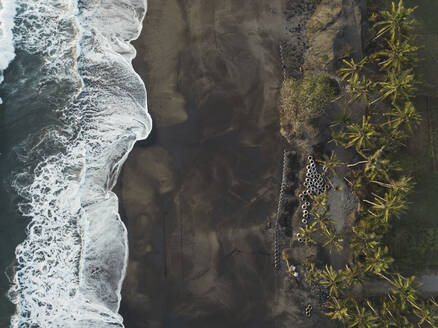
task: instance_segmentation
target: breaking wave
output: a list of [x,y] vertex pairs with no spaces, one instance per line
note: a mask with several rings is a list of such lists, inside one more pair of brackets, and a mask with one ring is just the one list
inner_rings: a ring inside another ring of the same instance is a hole
[[[0,3],[0,84],[3,80],[3,73],[9,65],[10,62],[14,59],[15,55],[15,51],[14,47],[13,40],[12,30],[14,26],[14,18],[16,9],[15,0],[1,0]],[[0,105],[2,102],[0,98]]]
[[146,138],[151,129],[151,121],[147,111],[145,84],[133,69],[131,62],[137,53],[130,42],[139,36],[146,9],[146,0],[16,0],[14,37],[16,52],[39,59],[41,77],[34,91],[36,98],[43,98],[54,122],[31,135],[13,149],[22,166],[14,175],[13,186],[20,197],[19,210],[30,219],[26,238],[16,249],[17,266],[9,296],[18,309],[11,321],[12,327],[50,328],[55,327],[123,327],[122,318],[118,313],[121,287],[127,263],[127,233],[118,213],[118,199],[111,190],[115,184],[121,167],[137,139]]

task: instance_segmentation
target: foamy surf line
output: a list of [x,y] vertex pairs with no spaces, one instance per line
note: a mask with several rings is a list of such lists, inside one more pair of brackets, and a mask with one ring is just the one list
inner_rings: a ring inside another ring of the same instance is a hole
[[[16,8],[15,0],[1,0],[0,3],[0,84],[3,80],[3,73],[9,65],[15,56],[15,51],[13,41],[13,37],[12,30],[14,26],[14,19]],[[2,102],[0,98],[0,105]]]
[[23,200],[19,205],[21,213],[30,218],[26,240],[16,248],[17,266],[9,298],[17,305],[17,311],[11,322],[11,327],[123,327],[123,321],[118,313],[122,283],[125,273],[128,253],[126,228],[120,220],[117,197],[111,190],[116,182],[121,166],[137,140],[146,138],[151,129],[151,121],[147,111],[146,90],[143,82],[133,69],[131,62],[136,53],[130,42],[139,36],[146,11],[146,0],[50,0],[17,0],[16,27],[13,32],[17,51],[43,58],[41,70],[45,81],[56,81],[58,85],[69,85],[61,96],[67,105],[51,108],[61,122],[61,126],[49,126],[37,136],[33,135],[17,147],[25,164],[39,159],[37,165],[23,165],[29,169],[15,175],[13,186]]

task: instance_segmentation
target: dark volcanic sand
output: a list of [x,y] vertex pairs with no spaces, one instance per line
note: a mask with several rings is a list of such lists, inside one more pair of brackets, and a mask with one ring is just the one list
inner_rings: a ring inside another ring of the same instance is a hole
[[274,221],[280,184],[283,142],[279,134],[277,102],[282,75],[279,54],[279,44],[284,28],[284,0],[189,0],[149,0],[143,33],[135,45],[138,50],[135,67],[145,82],[148,92],[149,110],[155,122],[154,130],[149,138],[135,147],[125,165],[116,190],[120,198],[121,212],[129,232],[130,256],[121,309],[127,328],[148,327],[228,328],[313,327],[316,319],[306,319],[304,315],[305,301],[294,303],[279,290],[278,285],[284,285],[285,275],[275,274],[272,263],[272,232],[266,228],[268,220]]

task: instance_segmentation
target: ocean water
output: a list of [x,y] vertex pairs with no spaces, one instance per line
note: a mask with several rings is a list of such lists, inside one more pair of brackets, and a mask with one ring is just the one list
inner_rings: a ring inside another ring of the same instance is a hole
[[[13,38],[12,32],[14,24],[14,17],[16,12],[16,8],[15,1],[2,0],[0,3],[0,68],[0,84],[3,80],[3,71],[8,67],[10,62],[14,59],[15,55],[14,47]],[[0,98],[0,105],[2,102]]]
[[130,64],[136,53],[130,42],[139,36],[147,7],[144,0],[1,0],[5,14],[0,15],[2,34],[0,48],[6,55],[0,61],[0,69],[5,77],[0,89],[3,102],[0,109],[0,163],[1,191],[0,209],[2,214],[0,226],[0,264],[6,272],[0,283],[1,288],[8,291],[8,297],[15,307],[4,300],[0,303],[0,326],[25,327],[123,327],[122,319],[118,313],[121,285],[124,277],[128,253],[126,229],[119,218],[117,197],[111,190],[116,182],[121,167],[136,140],[146,138],[151,129],[151,121],[147,111],[145,86]]

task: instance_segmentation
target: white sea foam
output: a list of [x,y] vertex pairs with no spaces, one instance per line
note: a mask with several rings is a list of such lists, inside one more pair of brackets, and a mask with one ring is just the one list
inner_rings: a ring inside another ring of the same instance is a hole
[[31,136],[16,148],[17,155],[24,162],[33,162],[39,157],[38,165],[17,174],[13,186],[24,200],[20,205],[21,212],[30,218],[26,240],[15,249],[18,263],[10,298],[17,306],[17,312],[10,324],[14,327],[50,328],[55,327],[123,327],[122,319],[118,313],[121,285],[125,274],[127,259],[127,233],[118,213],[118,199],[111,190],[115,183],[121,166],[137,139],[146,138],[151,129],[151,121],[146,109],[146,90],[142,81],[132,68],[131,61],[135,56],[135,50],[129,43],[139,35],[146,8],[146,0],[74,0],[17,0],[17,26],[14,33],[16,48],[31,54],[42,55],[44,62],[42,71],[46,80],[62,82],[66,81],[77,87],[75,92],[64,95],[70,100],[67,106],[53,109],[63,123],[62,127],[49,127],[37,136]]
[[[15,55],[15,51],[14,47],[12,30],[14,26],[14,19],[16,8],[15,0],[0,0],[0,84],[3,80],[3,74],[4,70],[8,67],[10,62],[14,59]],[[0,105],[2,102],[0,98]]]

